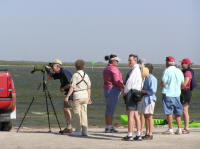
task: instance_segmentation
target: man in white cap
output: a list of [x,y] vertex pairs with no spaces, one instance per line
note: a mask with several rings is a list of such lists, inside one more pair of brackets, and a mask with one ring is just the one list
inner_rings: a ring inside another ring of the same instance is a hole
[[[61,92],[65,92],[65,94],[66,96],[68,92],[70,87],[70,83],[72,76],[72,75],[66,68],[62,68],[62,62],[58,59],[56,59],[51,63],[50,64],[52,68],[55,73],[53,74],[49,74],[49,78],[47,79],[52,80],[54,80],[59,79],[61,84],[60,89]],[[60,132],[63,133],[70,133],[72,132],[71,117],[71,113],[70,109],[72,108],[72,96],[70,96],[70,98],[68,102],[64,102],[64,111],[67,127],[62,131]]]

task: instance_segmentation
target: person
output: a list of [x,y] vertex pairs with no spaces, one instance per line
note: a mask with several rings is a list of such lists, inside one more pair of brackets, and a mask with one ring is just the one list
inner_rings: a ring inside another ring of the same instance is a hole
[[[54,80],[59,79],[61,84],[60,88],[60,92],[64,92],[64,93],[66,96],[69,90],[70,84],[70,83],[72,75],[68,70],[68,69],[62,67],[62,63],[59,59],[55,59],[52,63],[50,63],[51,66],[53,71],[56,73],[52,74],[49,74],[48,79],[50,80]],[[66,121],[66,125],[67,125],[65,129],[60,132],[62,133],[71,133],[72,131],[71,118],[71,116],[72,118],[70,109],[72,108],[72,97],[71,95],[69,102],[64,102],[64,113]]]
[[103,73],[104,87],[103,85],[104,91],[104,93],[106,101],[106,106],[105,119],[106,127],[105,129],[105,133],[114,133],[118,132],[112,125],[114,113],[122,90],[124,85],[123,84],[122,75],[118,68],[117,67],[119,60],[119,58],[115,55],[111,54],[110,56],[105,56],[105,60],[108,61],[109,61],[108,66],[104,69]]
[[191,69],[190,67],[191,63],[190,59],[186,58],[181,61],[182,69],[182,70],[184,74],[184,83],[183,87],[181,91],[181,95],[180,97],[183,108],[183,114],[184,124],[184,128],[182,132],[185,134],[186,134],[190,133],[189,128],[189,115],[188,110],[190,102],[192,95],[191,87],[192,75]]
[[[149,74],[149,70],[146,66],[145,68],[144,61],[145,60],[140,59],[138,63],[139,63],[141,71],[142,79],[143,84],[144,83],[145,79]],[[141,128],[140,133],[141,131],[141,135],[143,135],[143,129],[145,125],[145,118],[141,107],[141,110],[138,111],[140,118]],[[144,102],[144,98],[142,98],[142,102]]]
[[149,63],[145,64],[145,67],[148,68],[149,72],[149,74],[145,79],[143,87],[142,91],[141,89],[142,94],[144,94],[144,100],[142,102],[142,109],[145,119],[146,128],[146,132],[145,136],[141,137],[145,140],[152,140],[153,138],[152,132],[153,130],[153,116],[156,99],[155,92],[156,94],[157,88],[157,80],[153,74],[152,73],[153,69],[153,65]]
[[91,82],[89,76],[84,72],[84,68],[85,62],[82,60],[78,60],[75,62],[75,66],[77,71],[73,74],[71,82],[70,89],[65,99],[66,104],[68,102],[70,97],[72,94],[73,92],[73,105],[72,107],[74,115],[74,123],[75,131],[71,133],[71,135],[76,136],[87,136],[88,134],[88,130],[87,132],[88,127],[87,110],[87,105],[90,104],[91,104]]
[[175,60],[173,57],[169,56],[167,57],[166,58],[166,68],[163,73],[162,77],[162,81],[161,83],[163,87],[162,92],[162,101],[164,112],[167,116],[167,117],[169,128],[164,134],[174,134],[172,124],[173,117],[172,116],[173,112],[175,115],[175,116],[178,127],[176,134],[182,134],[181,125],[182,106],[180,101],[181,87],[184,81],[184,77],[183,74],[180,69],[176,68],[175,65]]
[[[137,141],[141,141],[142,139],[140,130],[141,130],[140,118],[139,118],[138,114],[138,110],[140,110],[141,106],[141,101],[136,101],[131,98],[127,98],[129,94],[128,95],[129,91],[134,90],[141,91],[142,87],[142,80],[141,71],[138,62],[138,56],[134,54],[130,54],[129,57],[128,62],[131,69],[130,70],[127,74],[126,78],[124,91],[123,96],[125,97],[126,109],[128,113],[128,135],[124,137],[123,136],[123,140],[128,141],[133,141],[133,139]],[[133,133],[134,125],[135,121],[136,123],[137,130],[136,135],[137,136],[133,138],[132,133]]]

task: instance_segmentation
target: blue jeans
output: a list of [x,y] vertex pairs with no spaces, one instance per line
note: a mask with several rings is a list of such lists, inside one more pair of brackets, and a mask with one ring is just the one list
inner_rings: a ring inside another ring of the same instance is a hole
[[114,112],[116,108],[119,98],[119,97],[121,93],[121,91],[117,89],[104,89],[104,95],[106,99],[106,111],[105,115],[108,116],[113,116],[114,114]]

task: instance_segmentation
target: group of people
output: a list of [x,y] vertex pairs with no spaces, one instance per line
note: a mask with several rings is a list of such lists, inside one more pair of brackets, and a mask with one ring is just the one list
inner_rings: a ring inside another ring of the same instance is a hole
[[[105,133],[115,133],[119,132],[113,127],[113,117],[120,95],[122,95],[125,102],[128,118],[128,132],[127,136],[123,137],[122,140],[128,141],[137,140],[135,141],[148,140],[153,140],[153,116],[156,99],[157,84],[158,84],[156,77],[153,74],[153,65],[149,63],[145,64],[140,61],[137,55],[131,53],[128,58],[128,62],[130,69],[127,73],[125,80],[123,81],[122,74],[117,67],[120,60],[117,55],[113,55],[105,56],[105,60],[109,62],[107,66],[103,71],[104,89],[104,94],[106,101],[105,123],[106,123]],[[52,62],[52,68],[55,73],[53,74],[49,74],[49,79],[60,79],[61,84],[60,89],[61,92],[65,92],[64,109],[67,127],[61,133],[69,133],[74,136],[87,136],[88,123],[87,116],[87,105],[91,103],[91,82],[89,76],[84,71],[85,64],[83,60],[78,60],[75,62],[76,72],[72,75],[67,69],[62,67],[62,62],[57,59]],[[169,128],[165,133],[168,134],[173,134],[172,120],[174,113],[178,127],[176,134],[189,133],[189,129],[188,125],[189,121],[189,117],[188,110],[192,94],[191,91],[192,86],[191,85],[194,74],[190,67],[191,63],[189,59],[184,59],[181,61],[182,67],[182,71],[176,67],[174,58],[169,55],[166,59],[166,68],[163,73],[162,78],[162,103],[164,111],[167,117]],[[182,113],[184,118],[185,126],[183,130],[181,128],[181,119]],[[75,131],[72,131],[72,126],[71,121],[72,117],[71,110],[73,111],[73,118]],[[142,137],[142,129],[145,122],[146,134]],[[135,123],[136,125],[136,135],[133,139],[133,133]]]
[[[126,76],[124,83],[122,80],[122,75],[117,67],[118,61],[119,63],[119,58],[115,55],[106,56],[105,59],[109,61],[107,68],[105,68],[103,73],[104,83],[104,92],[106,100],[106,115],[105,113],[106,125],[107,125],[105,131],[107,133],[118,132],[112,125],[112,123],[114,112],[121,93],[125,101],[128,118],[128,134],[122,140],[128,141],[137,140],[135,141],[148,140],[153,140],[153,133],[152,135],[153,128],[153,116],[155,105],[156,99],[157,85],[158,83],[156,77],[152,74],[153,70],[153,65],[149,63],[145,64],[141,63],[137,55],[130,54],[128,60],[129,65],[130,69]],[[174,134],[172,124],[173,115],[174,113],[178,127],[177,131],[175,133],[179,135],[183,133],[186,134],[190,133],[188,125],[189,123],[189,117],[188,110],[192,94],[192,82],[194,77],[194,73],[191,68],[191,62],[187,57],[181,61],[182,71],[176,67],[174,58],[169,55],[166,59],[166,68],[163,73],[162,78],[162,103],[164,112],[167,116],[168,126],[169,124],[169,129],[163,133],[168,134]],[[183,131],[181,128],[181,119],[182,113],[185,123]],[[146,128],[146,134],[142,137],[142,129],[144,125],[144,121]],[[133,139],[134,124],[136,124],[136,135]]]
[[[59,79],[61,84],[60,89],[60,91],[65,93],[64,106],[64,112],[66,121],[66,125],[67,125],[65,129],[60,132],[63,133],[70,133],[71,135],[78,136],[87,136],[88,131],[87,130],[88,126],[87,113],[87,105],[92,103],[91,102],[91,82],[89,76],[82,70],[84,70],[84,66],[85,64],[83,60],[78,60],[75,62],[75,66],[77,71],[72,75],[67,69],[62,67],[62,63],[60,60],[56,59],[51,64],[52,69],[56,73],[50,74],[49,75],[49,80],[58,79]],[[72,118],[71,110],[73,110],[73,116],[75,131],[72,131],[72,126],[71,122]]]

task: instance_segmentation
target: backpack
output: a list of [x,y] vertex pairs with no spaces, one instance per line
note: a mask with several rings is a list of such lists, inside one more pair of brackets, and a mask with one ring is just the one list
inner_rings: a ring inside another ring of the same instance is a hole
[[185,71],[190,71],[192,75],[192,79],[190,85],[190,89],[191,91],[198,86],[197,85],[197,84],[194,73],[194,70],[190,68],[183,70],[183,73],[187,72]]

